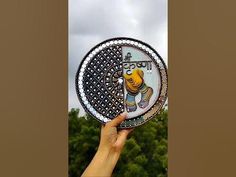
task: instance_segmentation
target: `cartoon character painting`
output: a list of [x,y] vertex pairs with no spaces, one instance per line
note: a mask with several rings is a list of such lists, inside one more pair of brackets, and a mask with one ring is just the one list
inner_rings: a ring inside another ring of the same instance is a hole
[[140,69],[139,68],[137,69],[132,70],[132,72],[128,74],[126,72],[124,75],[125,82],[125,86],[127,91],[125,102],[127,112],[132,112],[136,111],[137,107],[136,101],[135,98],[140,92],[141,94],[141,99],[139,103],[138,104],[139,107],[143,109],[147,107],[149,104],[150,98],[152,97],[153,93],[153,89],[146,84],[144,80],[144,72]]

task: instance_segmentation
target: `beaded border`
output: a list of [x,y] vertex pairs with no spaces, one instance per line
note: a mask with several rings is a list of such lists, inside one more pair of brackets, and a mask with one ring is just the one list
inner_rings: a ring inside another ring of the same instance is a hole
[[[76,89],[78,97],[82,105],[87,112],[91,114],[91,116],[95,118],[104,124],[112,120],[108,118],[97,112],[88,101],[84,92],[83,85],[83,78],[85,69],[90,60],[92,60],[94,56],[102,50],[108,47],[113,46],[121,45],[121,47],[124,46],[129,46],[134,47],[141,50],[147,54],[152,59],[159,70],[161,82],[161,85],[159,94],[157,102],[145,113],[139,116],[123,121],[119,127],[121,128],[125,128],[138,126],[143,124],[149,120],[157,114],[165,103],[167,96],[167,89],[168,85],[167,78],[167,71],[166,66],[163,60],[157,52],[149,45],[141,41],[135,39],[129,38],[114,38],[104,41],[93,48],[88,52],[82,61],[80,65],[76,74]],[[144,116],[146,114],[151,113],[154,108],[157,110],[149,117],[145,119]]]

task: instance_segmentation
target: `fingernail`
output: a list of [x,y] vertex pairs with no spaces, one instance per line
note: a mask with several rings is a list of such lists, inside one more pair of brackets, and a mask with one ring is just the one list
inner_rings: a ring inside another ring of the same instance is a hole
[[124,112],[120,114],[122,117],[127,117],[128,112],[127,114],[127,112]]

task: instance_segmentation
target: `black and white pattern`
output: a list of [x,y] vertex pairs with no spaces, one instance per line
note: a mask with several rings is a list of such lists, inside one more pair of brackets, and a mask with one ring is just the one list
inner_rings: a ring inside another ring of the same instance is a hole
[[85,93],[89,102],[93,105],[95,110],[99,113],[111,119],[112,119],[120,114],[124,111],[123,88],[123,82],[118,82],[122,79],[122,55],[120,46],[111,46],[97,53],[92,60],[86,66],[84,75],[83,82]]

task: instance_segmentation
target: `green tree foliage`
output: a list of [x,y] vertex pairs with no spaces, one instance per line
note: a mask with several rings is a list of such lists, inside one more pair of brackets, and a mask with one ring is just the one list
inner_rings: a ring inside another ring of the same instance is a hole
[[[167,127],[168,117],[167,110],[163,110],[158,116],[147,123],[141,126],[136,128],[130,135],[127,141],[123,150],[120,158],[115,168],[113,173],[113,177],[167,177],[167,167],[168,163],[167,148]],[[87,115],[83,117],[78,117],[79,109],[72,109],[69,113],[69,177],[79,177],[83,172],[92,159],[97,150],[99,144],[100,128],[100,123],[96,120]]]

